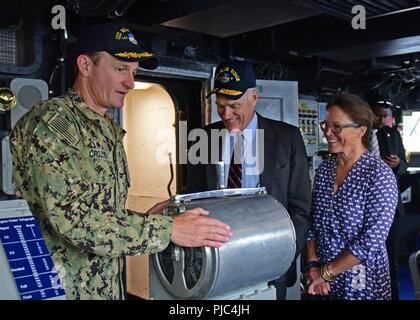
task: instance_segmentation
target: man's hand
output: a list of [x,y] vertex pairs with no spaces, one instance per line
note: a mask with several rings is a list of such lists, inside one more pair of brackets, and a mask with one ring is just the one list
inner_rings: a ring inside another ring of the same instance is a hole
[[228,225],[216,219],[208,217],[209,212],[201,208],[194,208],[174,217],[173,220],[173,228],[171,240],[177,245],[187,247],[199,247],[203,246],[216,247],[220,247],[225,242],[227,242],[232,234]]
[[395,154],[391,154],[383,159],[392,169],[394,169],[399,166],[400,162],[400,158],[396,155]]
[[162,214],[165,207],[167,207],[171,202],[170,198],[169,200],[168,198],[167,200],[157,203],[145,213],[152,214]]

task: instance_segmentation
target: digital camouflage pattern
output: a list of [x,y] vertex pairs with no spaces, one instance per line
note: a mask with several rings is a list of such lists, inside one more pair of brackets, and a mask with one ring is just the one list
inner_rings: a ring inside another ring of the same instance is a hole
[[64,284],[66,293],[68,299],[120,299],[122,295],[122,276],[124,256],[155,253],[165,249],[169,243],[172,230],[172,219],[166,216],[142,214],[125,209],[129,180],[127,161],[122,140],[126,132],[115,124],[108,115],[102,116],[90,109],[74,91],[70,90],[66,95],[39,103],[17,123],[11,134],[11,147],[13,159],[13,180],[16,191],[28,202],[33,213],[38,220],[58,273]]

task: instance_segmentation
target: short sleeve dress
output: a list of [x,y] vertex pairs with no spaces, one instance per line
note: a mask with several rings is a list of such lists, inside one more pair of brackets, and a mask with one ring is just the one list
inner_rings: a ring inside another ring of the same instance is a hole
[[391,293],[388,258],[385,243],[395,212],[398,196],[398,191],[395,177],[392,171],[386,163],[372,155],[369,151],[365,151],[353,167],[335,194],[333,194],[336,172],[337,161],[336,157],[332,157],[322,162],[318,168],[314,183],[311,212],[314,224],[308,234],[308,240],[316,239],[318,259],[324,264],[336,259],[344,251],[349,251],[361,260],[360,264],[338,275],[337,279],[331,284],[331,291],[338,299],[359,300],[378,300],[391,299]]

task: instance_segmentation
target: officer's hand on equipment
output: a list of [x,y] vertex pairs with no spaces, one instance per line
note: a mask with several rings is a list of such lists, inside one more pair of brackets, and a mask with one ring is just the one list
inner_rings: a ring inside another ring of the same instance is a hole
[[152,214],[162,214],[165,207],[167,207],[171,202],[170,198],[169,200],[168,198],[167,200],[157,203],[145,213]]
[[176,245],[187,247],[199,247],[203,246],[216,247],[220,247],[225,242],[227,242],[232,234],[228,225],[216,219],[208,217],[209,212],[201,208],[194,208],[196,209],[189,210],[173,218],[173,229],[171,239]]

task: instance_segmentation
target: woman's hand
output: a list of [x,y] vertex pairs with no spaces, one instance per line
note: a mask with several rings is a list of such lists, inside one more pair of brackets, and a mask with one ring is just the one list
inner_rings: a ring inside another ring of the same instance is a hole
[[314,268],[309,269],[307,273],[307,284],[309,285],[308,290],[307,290],[309,294],[314,295],[328,295],[330,290],[330,284],[322,278],[320,268],[318,268],[314,267]]

